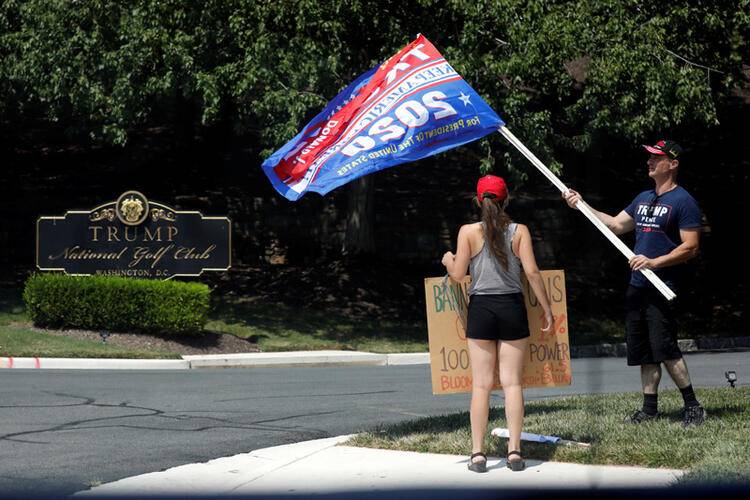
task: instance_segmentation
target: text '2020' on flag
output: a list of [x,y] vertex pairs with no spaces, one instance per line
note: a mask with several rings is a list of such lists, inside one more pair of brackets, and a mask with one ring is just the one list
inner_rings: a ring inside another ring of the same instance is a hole
[[419,37],[381,65],[363,74],[341,92],[294,138],[265,160],[262,167],[277,191],[290,200],[297,200],[308,191],[324,194],[354,179],[395,165],[420,159],[475,140],[499,129],[505,123],[462,78],[424,36]]

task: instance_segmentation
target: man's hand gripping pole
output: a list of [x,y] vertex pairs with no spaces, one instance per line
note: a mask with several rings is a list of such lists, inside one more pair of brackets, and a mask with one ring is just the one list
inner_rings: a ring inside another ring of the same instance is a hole
[[[529,150],[520,142],[521,141],[504,126],[498,131],[514,146],[554,185],[563,193],[568,192],[568,188]],[[630,261],[635,255],[607,226],[596,217],[589,207],[579,200],[576,205],[579,211],[585,215],[594,226],[598,228],[607,239]],[[677,296],[651,269],[641,269],[640,271],[657,289],[669,302]]]

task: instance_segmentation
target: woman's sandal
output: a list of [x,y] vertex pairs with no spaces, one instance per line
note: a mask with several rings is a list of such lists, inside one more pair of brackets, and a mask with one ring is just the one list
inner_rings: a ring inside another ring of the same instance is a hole
[[[521,471],[525,469],[525,461],[521,458],[521,453],[518,451],[510,451],[507,455],[506,466],[513,471]],[[510,455],[518,455],[519,459],[515,460],[510,460]]]
[[[468,469],[474,472],[482,473],[487,472],[487,459],[486,455],[482,452],[478,452],[471,455],[469,460]],[[476,462],[475,463],[473,459],[477,457],[482,457],[485,459]]]

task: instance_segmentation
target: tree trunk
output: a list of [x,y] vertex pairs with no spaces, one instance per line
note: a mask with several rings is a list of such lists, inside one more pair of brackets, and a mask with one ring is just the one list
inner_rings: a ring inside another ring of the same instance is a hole
[[343,254],[349,257],[369,256],[375,254],[373,197],[374,189],[374,180],[370,175],[355,180],[350,183],[348,194],[348,212],[345,239],[342,250]]

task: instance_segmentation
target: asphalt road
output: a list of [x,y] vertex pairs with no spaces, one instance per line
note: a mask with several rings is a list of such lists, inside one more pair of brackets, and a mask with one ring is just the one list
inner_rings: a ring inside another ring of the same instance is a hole
[[[393,367],[347,367],[279,368],[172,371],[0,370],[0,493],[30,495],[73,493],[98,483],[276,445],[361,431],[389,423],[468,410],[468,394],[432,396],[428,365]],[[526,390],[527,400],[574,394],[638,391],[640,375],[620,358],[574,359],[572,387]],[[695,386],[726,386],[724,371],[735,370],[742,386],[750,382],[750,352],[693,354],[686,357]],[[492,397],[498,405],[503,398],[498,393]],[[662,383],[664,388],[674,388],[670,380]]]

